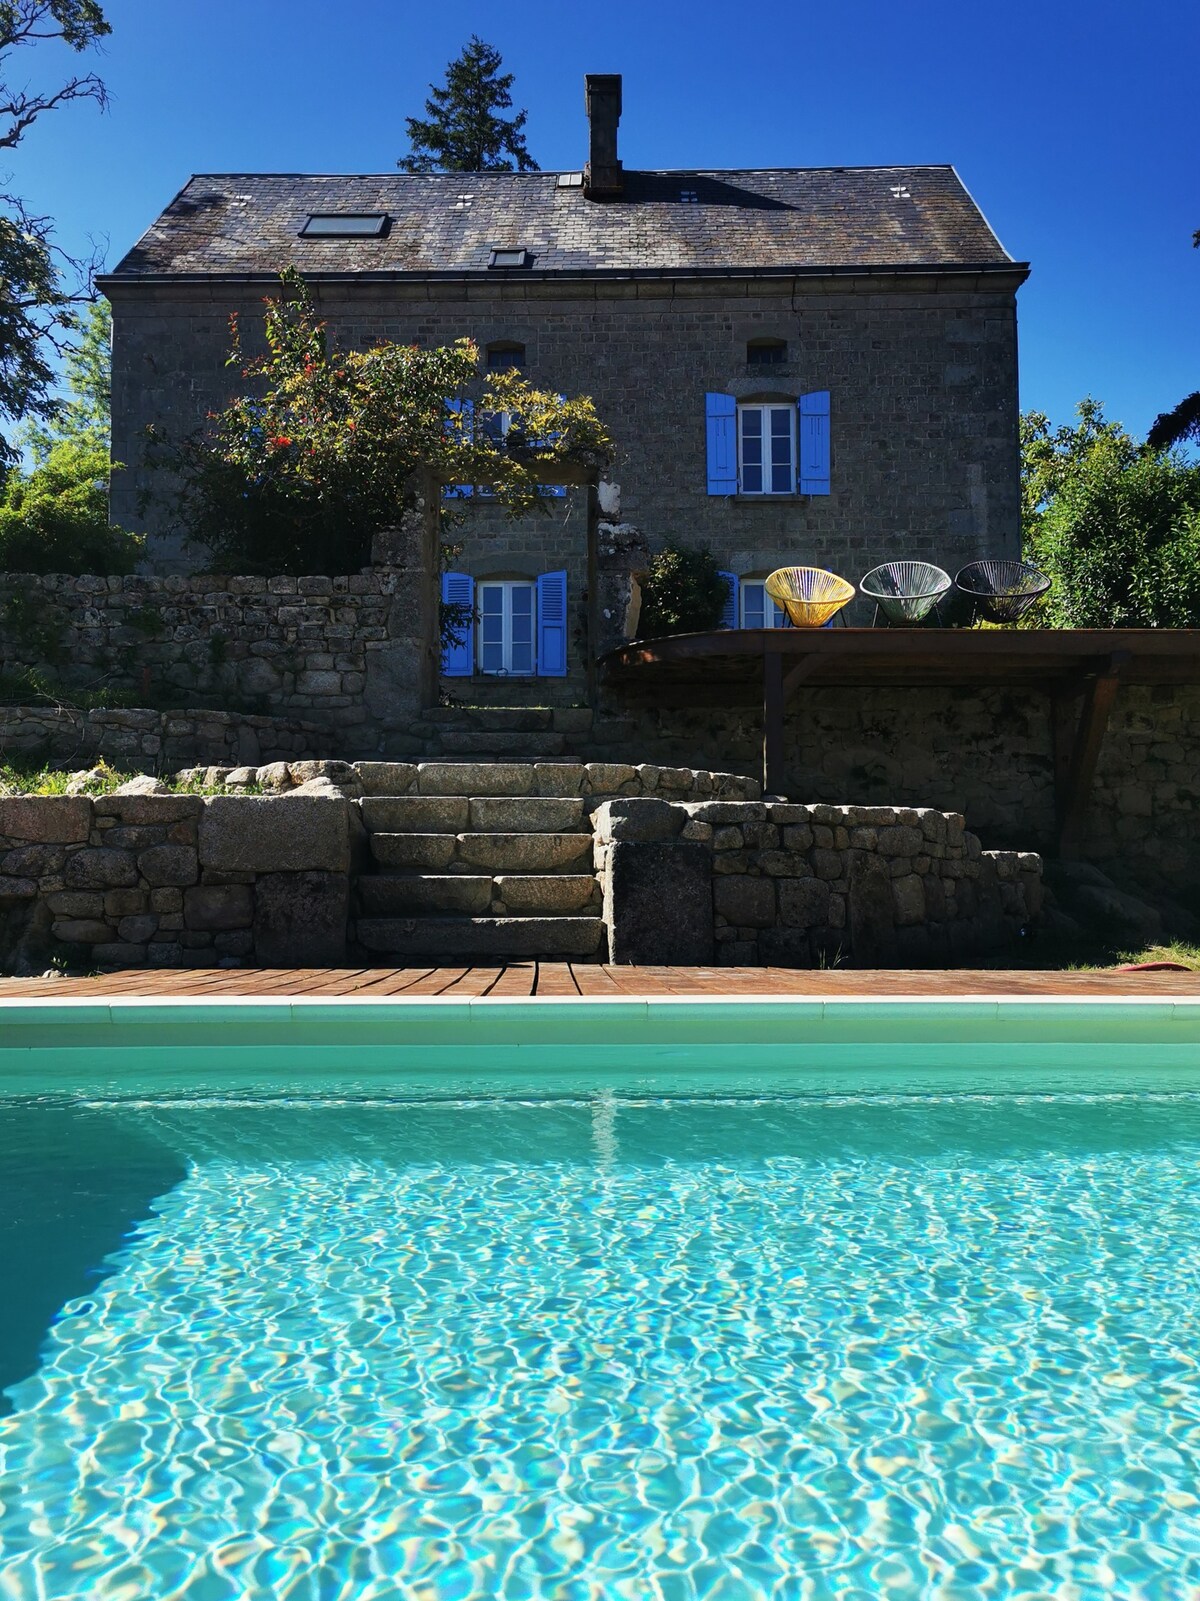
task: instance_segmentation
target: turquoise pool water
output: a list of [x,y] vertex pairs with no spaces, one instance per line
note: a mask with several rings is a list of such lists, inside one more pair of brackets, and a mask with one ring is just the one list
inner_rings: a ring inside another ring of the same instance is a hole
[[606,1092],[556,1099],[8,1103],[0,1107],[4,1310],[0,1315],[0,1598],[183,1601],[657,1597],[667,1601],[907,1597],[1186,1598],[1200,1590],[1200,1094],[646,1096]]

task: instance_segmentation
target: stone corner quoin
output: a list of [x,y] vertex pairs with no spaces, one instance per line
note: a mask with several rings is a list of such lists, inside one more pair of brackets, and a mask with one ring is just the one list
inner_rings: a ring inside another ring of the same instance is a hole
[[200,867],[221,871],[288,872],[312,870],[346,873],[350,865],[350,803],[341,796],[219,796],[208,799],[201,816],[198,845]]

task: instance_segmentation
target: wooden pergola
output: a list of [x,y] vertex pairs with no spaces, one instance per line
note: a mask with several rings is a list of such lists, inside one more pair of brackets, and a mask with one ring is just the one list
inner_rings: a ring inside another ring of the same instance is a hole
[[873,628],[723,630],[630,642],[604,655],[598,664],[602,683],[693,704],[716,703],[739,693],[762,696],[764,794],[780,794],[784,780],[784,713],[789,698],[799,687],[974,688],[1024,688],[1045,693],[1050,700],[1058,849],[1064,857],[1075,853],[1111,708],[1120,685],[1200,684],[1200,630],[1116,629],[1112,630]]

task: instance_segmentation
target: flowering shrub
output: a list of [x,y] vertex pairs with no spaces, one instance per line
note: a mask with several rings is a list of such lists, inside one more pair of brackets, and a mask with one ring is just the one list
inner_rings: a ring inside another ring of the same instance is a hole
[[[151,429],[149,461],[167,472],[168,496],[192,543],[204,548],[217,569],[248,573],[345,573],[368,564],[373,533],[396,524],[412,495],[414,476],[424,472],[447,484],[488,484],[496,501],[515,517],[541,507],[548,466],[600,463],[609,453],[609,440],[586,396],[569,400],[534,388],[516,373],[490,373],[480,382],[478,349],[466,338],[436,349],[385,343],[366,351],[332,351],[303,279],[289,270],[280,296],[265,302],[266,354],[247,360],[235,318],[230,360],[256,388],[208,418],[208,427],[179,442]],[[472,411],[459,403],[470,390],[480,415],[506,411],[518,421],[502,439],[471,425]]]

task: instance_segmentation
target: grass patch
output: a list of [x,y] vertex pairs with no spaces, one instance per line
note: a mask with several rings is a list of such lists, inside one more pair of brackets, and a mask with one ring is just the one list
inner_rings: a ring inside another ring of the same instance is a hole
[[[96,796],[111,794],[131,779],[144,776],[140,770],[122,770],[111,766],[101,758],[89,768],[71,770],[19,761],[0,764],[0,797],[7,795],[53,796],[74,793]],[[230,792],[222,785],[208,783],[197,777],[177,779],[165,774],[162,779],[171,794],[196,795],[222,795]],[[238,787],[237,794],[263,794],[261,785],[253,783]],[[69,785],[76,772],[85,772],[88,776],[82,788],[68,789]]]

